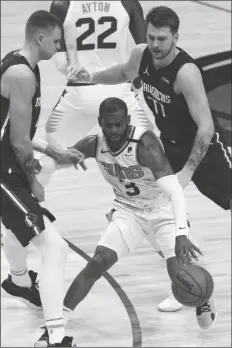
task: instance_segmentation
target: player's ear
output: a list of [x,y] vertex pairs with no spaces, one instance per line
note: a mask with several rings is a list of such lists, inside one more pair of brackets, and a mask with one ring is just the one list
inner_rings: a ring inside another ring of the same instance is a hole
[[174,40],[175,44],[176,44],[179,38],[179,34],[178,31],[175,35],[174,33]]
[[131,121],[131,116],[129,114],[127,117],[127,124],[130,125]]
[[98,120],[99,126],[102,127],[102,121],[100,116],[99,115]]
[[43,42],[44,35],[41,33],[39,33],[38,35],[37,33],[36,40],[39,46],[42,46]]

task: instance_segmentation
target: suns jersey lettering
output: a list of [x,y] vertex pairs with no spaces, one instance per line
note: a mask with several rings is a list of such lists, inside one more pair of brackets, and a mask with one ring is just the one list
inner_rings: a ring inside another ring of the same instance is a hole
[[[146,167],[141,166],[137,160],[137,143],[128,141],[118,152],[114,153],[111,152],[108,147],[104,137],[100,131],[98,137],[98,142],[96,154],[96,160],[99,166],[101,172],[106,181],[113,187],[116,201],[129,205],[135,208],[148,208],[157,206],[168,201],[168,197],[162,192],[158,186],[150,169]],[[129,139],[130,138],[137,140],[139,140],[145,131],[143,128],[137,127],[132,127]]]
[[129,28],[130,18],[121,1],[96,1],[92,2],[84,1],[70,1],[70,3],[66,17],[67,21],[72,21],[76,26],[76,32],[78,56],[78,60],[81,66],[85,66],[89,71],[93,72],[110,67],[111,66],[120,62],[125,62],[129,58],[131,45],[129,41]]

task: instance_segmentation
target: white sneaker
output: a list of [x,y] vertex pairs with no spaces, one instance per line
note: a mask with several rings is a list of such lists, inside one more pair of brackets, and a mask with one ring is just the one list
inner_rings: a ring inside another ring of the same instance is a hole
[[210,299],[205,303],[202,306],[196,307],[196,315],[199,326],[203,329],[209,329],[215,322],[217,314],[215,301],[213,295],[212,295]]
[[167,298],[158,305],[158,310],[164,312],[174,312],[179,310],[184,306],[176,300],[172,292]]

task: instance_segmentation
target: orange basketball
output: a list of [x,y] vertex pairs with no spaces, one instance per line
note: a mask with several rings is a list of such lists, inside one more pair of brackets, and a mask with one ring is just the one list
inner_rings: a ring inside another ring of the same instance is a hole
[[214,284],[213,279],[209,272],[202,267],[195,265],[186,265],[188,266],[183,266],[176,276],[172,282],[172,290],[173,294],[178,301],[182,304],[189,307],[197,307],[203,304],[208,301],[212,294],[214,288]]

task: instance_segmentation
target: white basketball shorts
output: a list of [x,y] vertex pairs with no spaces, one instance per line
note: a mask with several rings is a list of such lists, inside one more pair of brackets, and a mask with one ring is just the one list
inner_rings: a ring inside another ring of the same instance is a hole
[[[166,259],[175,256],[175,223],[170,202],[169,202],[159,207],[150,209],[139,209],[129,208],[126,206],[115,202],[114,208],[115,210],[112,217],[112,220],[103,234],[98,244],[99,245],[104,246],[113,250],[117,253],[118,259],[125,256],[131,251],[133,251],[146,237],[149,242],[156,252],[161,251]],[[191,239],[190,234],[189,237]]]

